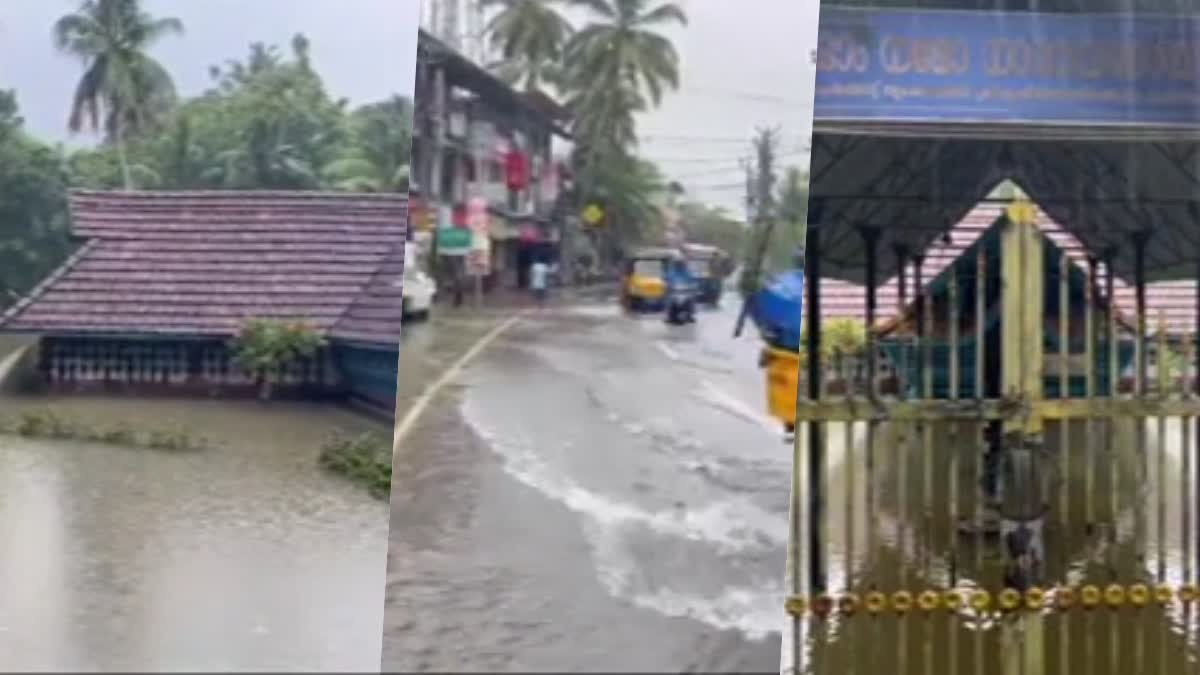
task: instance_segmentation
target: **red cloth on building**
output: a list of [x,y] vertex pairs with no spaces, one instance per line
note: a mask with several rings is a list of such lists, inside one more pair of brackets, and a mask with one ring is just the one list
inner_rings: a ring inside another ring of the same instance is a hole
[[505,172],[506,184],[509,189],[515,191],[523,190],[527,186],[528,180],[528,161],[524,153],[517,151],[509,151],[505,156]]

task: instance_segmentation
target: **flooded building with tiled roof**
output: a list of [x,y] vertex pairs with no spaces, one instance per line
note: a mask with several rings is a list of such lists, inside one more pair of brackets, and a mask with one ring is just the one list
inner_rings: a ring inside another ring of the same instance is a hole
[[150,390],[225,393],[253,390],[255,383],[236,365],[231,343],[245,322],[254,319],[302,321],[326,340],[316,357],[291,365],[280,384],[286,390],[308,395],[353,395],[391,409],[394,405],[397,349],[401,316],[401,281],[407,214],[407,196],[263,191],[108,192],[76,191],[70,196],[73,233],[81,242],[75,254],[0,318],[0,332],[38,335],[39,372],[52,387],[70,390]]

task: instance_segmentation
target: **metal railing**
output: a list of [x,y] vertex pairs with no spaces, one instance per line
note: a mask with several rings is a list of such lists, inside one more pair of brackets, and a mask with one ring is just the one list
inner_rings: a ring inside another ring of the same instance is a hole
[[[1002,387],[986,396],[985,349],[961,349],[965,339],[985,345],[984,312],[977,312],[970,335],[959,335],[958,266],[949,267],[947,335],[936,360],[931,312],[924,312],[918,338],[898,352],[899,385],[894,393],[883,391],[875,360],[854,367],[822,365],[823,377],[839,373],[842,387],[819,383],[820,396],[798,399],[786,610],[792,617],[787,668],[799,673],[993,673],[999,667],[1010,673],[1195,672],[1196,545],[1192,532],[1198,497],[1193,474],[1200,406],[1188,368],[1171,373],[1164,358],[1150,369],[1148,350],[1166,353],[1169,341],[1162,325],[1150,337],[1142,313],[1125,355],[1112,312],[1100,313],[1094,265],[1089,271],[1082,316],[1071,316],[1068,259],[1062,256],[1056,339],[1048,341],[1038,303],[1022,302],[1021,292],[1042,294],[1039,280],[1014,292],[1004,304],[1003,352]],[[1005,254],[1021,265],[1040,259],[1021,231]],[[1071,372],[1072,359],[1055,359],[1055,372],[1044,371],[1046,345],[1066,345],[1084,372]],[[1178,340],[1186,364],[1194,359],[1194,335]],[[985,306],[985,284],[976,283],[976,308]],[[1071,327],[1082,320],[1084,339],[1071,342]],[[986,258],[976,260],[976,279],[986,279]],[[1181,451],[1169,458],[1168,436]],[[869,335],[867,353],[880,347]]]

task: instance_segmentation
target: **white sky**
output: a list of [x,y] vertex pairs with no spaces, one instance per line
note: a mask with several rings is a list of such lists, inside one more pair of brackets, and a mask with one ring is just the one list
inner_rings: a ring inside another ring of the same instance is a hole
[[750,140],[758,126],[777,126],[781,131],[780,170],[791,164],[807,170],[808,156],[803,151],[811,137],[814,70],[810,55],[816,45],[819,1],[813,0],[678,0],[689,16],[689,27],[670,32],[683,59],[681,90],[664,98],[662,107],[641,119],[640,129],[645,138],[641,150],[673,178],[680,181],[694,198],[727,208],[739,216],[744,214],[745,174],[737,159],[750,156]]
[[[749,140],[759,126],[778,126],[782,135],[780,164],[807,168],[807,157],[802,151],[810,138],[813,71],[810,55],[817,38],[818,0],[678,0],[690,17],[688,28],[669,31],[682,57],[682,86],[640,121],[643,154],[657,162],[670,177],[680,181],[693,197],[743,214],[744,174],[738,160],[750,154]],[[143,0],[147,11],[160,16],[176,16],[185,22],[186,35],[161,42],[152,52],[171,72],[182,95],[192,95],[209,86],[208,66],[244,56],[253,40],[277,44],[286,51],[293,33],[302,32],[309,36],[314,60],[332,94],[361,103],[412,92],[419,0]],[[29,131],[48,139],[79,143],[91,139],[68,137],[65,124],[70,97],[80,72],[79,64],[53,50],[50,34],[54,20],[77,6],[79,0],[3,0],[0,4],[0,87],[16,89]]]
[[[744,216],[745,172],[738,160],[751,154],[750,141],[758,127],[778,127],[781,140],[778,174],[788,165],[807,170],[808,160],[805,149],[811,137],[814,68],[810,56],[816,46],[819,0],[674,0],[689,15],[688,27],[664,32],[674,41],[682,61],[680,90],[665,95],[661,107],[640,118],[641,154],[656,162],[669,178],[680,181],[693,199],[729,209],[734,216]],[[571,11],[567,13],[578,29],[587,20],[587,12]]]
[[[300,31],[309,38],[313,60],[331,94],[358,104],[383,99],[397,93],[411,96],[413,86],[418,0],[143,0],[144,9],[157,16],[175,16],[185,23],[185,35],[166,39],[152,49],[152,54],[169,69],[182,95],[197,94],[209,86],[209,66],[245,56],[252,41],[277,44],[286,55],[293,35]],[[78,8],[79,0],[2,0],[0,8],[0,88],[15,88],[29,131],[51,141],[91,142],[86,136],[70,140],[66,128],[68,109],[81,64],[55,51],[50,34],[57,18]]]

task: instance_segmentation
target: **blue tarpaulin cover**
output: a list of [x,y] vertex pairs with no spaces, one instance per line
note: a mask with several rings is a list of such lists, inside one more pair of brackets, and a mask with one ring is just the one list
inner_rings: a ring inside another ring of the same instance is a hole
[[802,316],[804,281],[804,272],[800,270],[790,270],[772,277],[765,286],[751,296],[749,312],[751,318],[759,329],[764,339],[774,347],[794,351],[799,351]]

